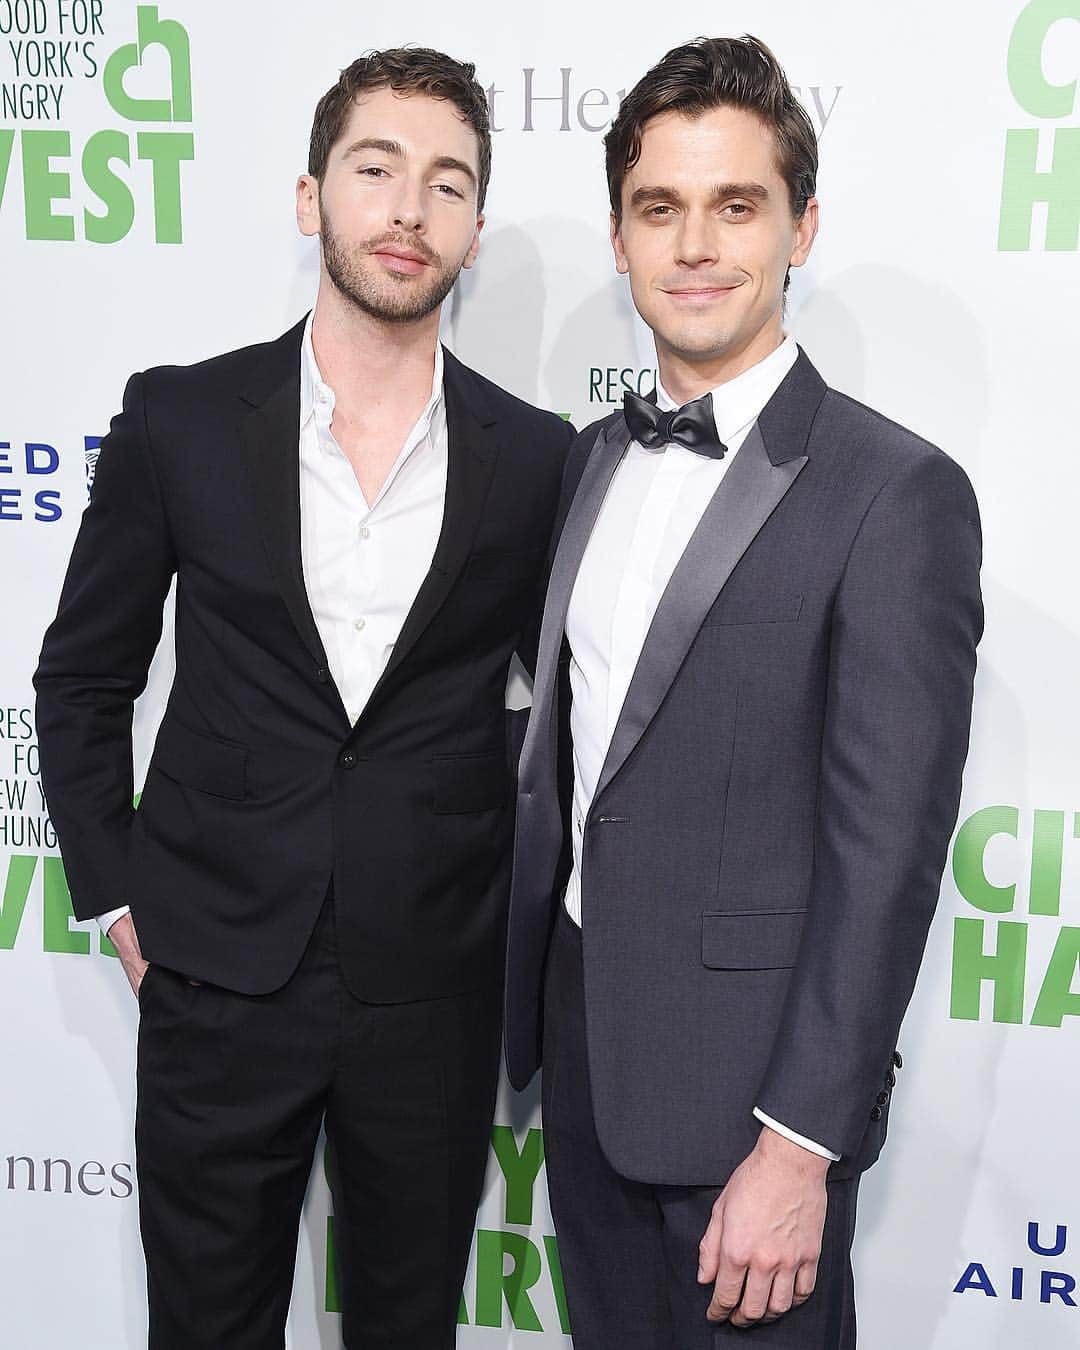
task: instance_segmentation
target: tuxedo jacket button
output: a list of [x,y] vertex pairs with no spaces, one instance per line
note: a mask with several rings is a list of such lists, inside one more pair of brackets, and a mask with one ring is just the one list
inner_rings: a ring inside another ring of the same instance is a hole
[[883,1115],[883,1112],[880,1106],[875,1105],[870,1112],[870,1119],[875,1122],[880,1121]]

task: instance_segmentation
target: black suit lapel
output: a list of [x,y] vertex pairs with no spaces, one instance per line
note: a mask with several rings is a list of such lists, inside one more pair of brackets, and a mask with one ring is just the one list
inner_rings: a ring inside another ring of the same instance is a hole
[[444,348],[444,381],[448,442],[447,486],[442,524],[432,563],[403,625],[390,658],[371,695],[363,715],[372,707],[443,604],[468,559],[488,494],[498,454],[498,447],[494,432],[496,419],[479,385],[467,370]]
[[[305,319],[276,342],[261,349],[260,362],[241,396],[251,409],[241,419],[239,430],[270,568],[295,627],[319,667],[328,670],[328,663],[309,602],[303,571],[300,532],[299,442],[300,355]],[[438,612],[465,564],[483,511],[499,451],[493,431],[497,420],[478,381],[448,352],[444,351],[444,380],[448,441],[447,484],[442,526],[431,565],[403,625],[392,654],[365,707],[361,721],[391,681],[410,650]]]
[[261,349],[261,361],[240,397],[252,409],[243,415],[238,428],[268,562],[283,600],[297,630],[319,668],[328,669],[327,659],[311,609],[303,576],[300,533],[299,460],[300,350],[306,318],[276,342]]

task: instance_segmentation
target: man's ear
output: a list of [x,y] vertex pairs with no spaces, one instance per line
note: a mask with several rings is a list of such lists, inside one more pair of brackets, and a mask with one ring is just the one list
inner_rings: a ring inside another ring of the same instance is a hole
[[318,234],[321,229],[321,216],[319,208],[319,181],[311,175],[305,174],[298,178],[296,186],[296,215],[298,226],[302,234],[309,236]]
[[816,196],[808,199],[804,213],[796,224],[795,241],[789,261],[790,266],[801,267],[807,261],[819,228],[819,204]]
[[610,238],[615,259],[616,271],[621,274],[626,274],[629,270],[629,265],[624,252],[621,236],[621,225],[612,211],[609,218]]
[[477,217],[474,235],[462,264],[463,268],[470,268],[474,265],[480,246],[480,235],[485,222],[485,218],[481,212]]

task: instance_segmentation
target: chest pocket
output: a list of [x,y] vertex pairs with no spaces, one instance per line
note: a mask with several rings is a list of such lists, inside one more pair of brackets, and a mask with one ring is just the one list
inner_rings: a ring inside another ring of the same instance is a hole
[[732,599],[720,598],[706,620],[706,624],[721,626],[745,626],[789,623],[798,621],[803,607],[803,596],[799,593],[750,599],[739,597]]

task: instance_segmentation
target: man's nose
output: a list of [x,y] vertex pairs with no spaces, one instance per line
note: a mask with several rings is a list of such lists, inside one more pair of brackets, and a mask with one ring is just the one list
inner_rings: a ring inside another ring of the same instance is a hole
[[400,182],[391,205],[390,215],[392,227],[411,233],[422,231],[426,221],[423,188],[420,182],[404,178]]
[[714,225],[708,212],[704,211],[690,211],[684,218],[677,243],[677,257],[678,261],[691,266],[715,262],[718,256],[718,248]]

